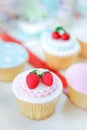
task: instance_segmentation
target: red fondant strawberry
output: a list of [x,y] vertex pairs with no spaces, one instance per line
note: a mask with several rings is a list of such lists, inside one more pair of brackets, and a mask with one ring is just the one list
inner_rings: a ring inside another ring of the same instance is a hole
[[63,33],[61,37],[63,41],[64,40],[69,40],[70,37],[69,34],[65,33]]
[[39,77],[38,75],[34,73],[29,73],[31,74],[28,74],[26,78],[26,82],[29,88],[32,89],[36,88],[39,83],[40,78]]
[[42,75],[41,79],[44,84],[48,86],[51,86],[53,82],[53,77],[51,73],[50,72],[46,72]]
[[61,37],[59,33],[60,32],[55,32],[57,31],[53,32],[52,33],[52,38],[55,39],[59,39]]

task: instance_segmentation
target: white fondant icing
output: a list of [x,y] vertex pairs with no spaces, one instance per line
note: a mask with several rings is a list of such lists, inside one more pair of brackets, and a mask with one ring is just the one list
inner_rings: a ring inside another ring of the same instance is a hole
[[[55,99],[56,98],[62,93],[62,88],[63,90],[61,81],[57,76],[56,74],[55,76],[55,74],[51,72],[53,76],[53,82],[52,86],[49,87],[45,85],[41,82],[39,84],[37,87],[38,88],[33,89],[33,90],[28,88],[26,82],[26,78],[27,74],[30,74],[28,73],[32,71],[30,70],[31,71],[26,71],[18,75],[13,82],[12,87],[14,95],[21,100],[26,101],[24,102],[37,103],[43,104],[42,103],[48,102]],[[41,69],[42,72],[44,69]]]
[[49,53],[54,55],[63,56],[67,56],[72,55],[79,52],[80,50],[80,46],[76,40],[76,39],[71,36],[69,37],[72,37],[68,40],[65,40],[65,41],[61,39],[53,39],[51,35],[52,35],[50,31],[50,34],[49,32],[45,32],[42,37],[42,48],[48,52]]

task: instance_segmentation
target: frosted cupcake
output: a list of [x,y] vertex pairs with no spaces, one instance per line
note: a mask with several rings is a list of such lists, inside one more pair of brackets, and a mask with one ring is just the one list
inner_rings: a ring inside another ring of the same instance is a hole
[[21,46],[17,44],[13,43],[8,43],[0,42],[0,81],[9,82],[7,81],[12,81],[15,77],[15,76],[21,72],[22,72],[22,71],[24,68],[28,59],[28,54],[25,49]]
[[83,27],[81,28],[77,30],[76,30],[75,34],[78,41],[81,47],[80,56],[85,57],[87,57],[87,27]]
[[58,27],[54,30],[50,30],[47,32],[43,34],[42,39],[42,48],[43,48],[46,61],[47,65],[52,68],[56,70],[61,69],[65,69],[72,64],[78,54],[80,50],[80,46],[76,40],[75,38],[74,38],[69,34],[61,27]]
[[80,63],[73,65],[67,69],[66,74],[66,78],[68,85],[68,89],[69,97],[72,102],[72,103],[81,108],[87,110],[87,64],[85,63]]
[[41,120],[46,118],[52,115],[55,110],[56,105],[60,96],[62,92],[62,85],[61,81],[57,75],[56,75],[52,72],[46,69],[38,68],[40,69],[35,68],[28,71],[26,71],[18,75],[13,82],[12,87],[13,92],[16,97],[19,108],[21,113],[25,116],[32,119]]

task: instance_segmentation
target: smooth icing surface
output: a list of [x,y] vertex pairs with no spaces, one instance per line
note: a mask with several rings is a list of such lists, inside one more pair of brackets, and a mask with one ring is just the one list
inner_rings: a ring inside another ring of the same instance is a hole
[[52,54],[55,55],[62,56],[66,56],[74,54],[79,52],[80,50],[80,46],[76,40],[76,39],[71,36],[70,35],[71,38],[70,39],[65,41],[61,39],[57,39],[57,40],[52,38],[51,33],[52,35],[52,31],[47,31],[49,32],[44,32],[43,36],[42,37],[42,45],[43,49],[47,51],[47,52]]
[[12,43],[5,43],[1,42],[0,45],[0,67],[3,68],[15,67],[15,66],[19,65],[24,62],[28,59],[28,55],[26,51],[22,46]]
[[76,32],[74,32],[77,38],[87,44],[87,27],[82,27],[76,30],[74,31]]
[[[13,82],[13,92],[15,95],[15,96],[24,101],[32,103],[42,103],[50,101],[54,99],[60,95],[62,91],[62,84],[60,80],[55,74],[51,72],[53,76],[53,84],[49,87],[44,84],[40,81],[40,82],[37,87],[38,88],[33,89],[29,89],[27,86],[26,81],[26,76],[32,71],[26,71],[22,73],[17,76]],[[44,71],[44,69],[39,69],[40,71]]]
[[28,34],[32,34],[37,33],[42,31],[45,27],[43,23],[36,23],[28,24],[24,22],[20,22],[19,25],[22,30]]
[[70,67],[69,66],[69,70],[68,68],[66,72],[66,77],[67,81],[71,87],[79,92],[84,93],[82,94],[87,94],[87,64],[85,63],[80,63],[73,65]]

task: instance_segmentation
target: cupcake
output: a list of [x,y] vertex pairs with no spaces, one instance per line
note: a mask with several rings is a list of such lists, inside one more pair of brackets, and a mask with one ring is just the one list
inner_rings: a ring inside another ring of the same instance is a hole
[[40,68],[33,68],[35,69],[31,69],[28,71],[23,72],[17,76],[14,80],[12,84],[12,89],[15,96],[16,97],[20,112],[26,117],[37,120],[42,120],[47,118],[52,115],[55,110],[58,100],[61,94],[63,89],[61,79],[60,81],[59,77],[52,72],[46,69]]
[[87,110],[87,64],[85,63],[77,63],[79,64],[75,64],[68,68],[66,72],[66,78],[68,85],[68,91],[69,97],[72,102],[72,103],[81,108]]
[[87,57],[87,27],[82,27],[78,29],[74,32],[79,43],[81,47],[80,56],[85,57],[83,58]]
[[15,37],[18,39],[22,41],[24,41],[25,45],[27,41],[32,40],[30,41],[34,40],[33,41],[36,39],[40,38],[41,34],[46,27],[45,26],[42,22],[37,23],[33,23],[29,24],[25,22],[20,22],[19,25],[19,32],[17,36]]
[[46,62],[48,66],[56,70],[63,69],[65,69],[71,65],[75,59],[78,54],[80,50],[80,46],[74,37],[67,33],[63,28],[59,26],[60,27],[58,27],[54,30],[49,30],[43,34],[41,41],[42,41],[42,46],[44,53]]
[[0,42],[0,81],[6,82],[11,81],[15,78],[15,76],[21,72],[22,72],[22,71],[24,68],[28,59],[28,54],[25,49],[21,46],[17,44],[13,43],[8,43]]

